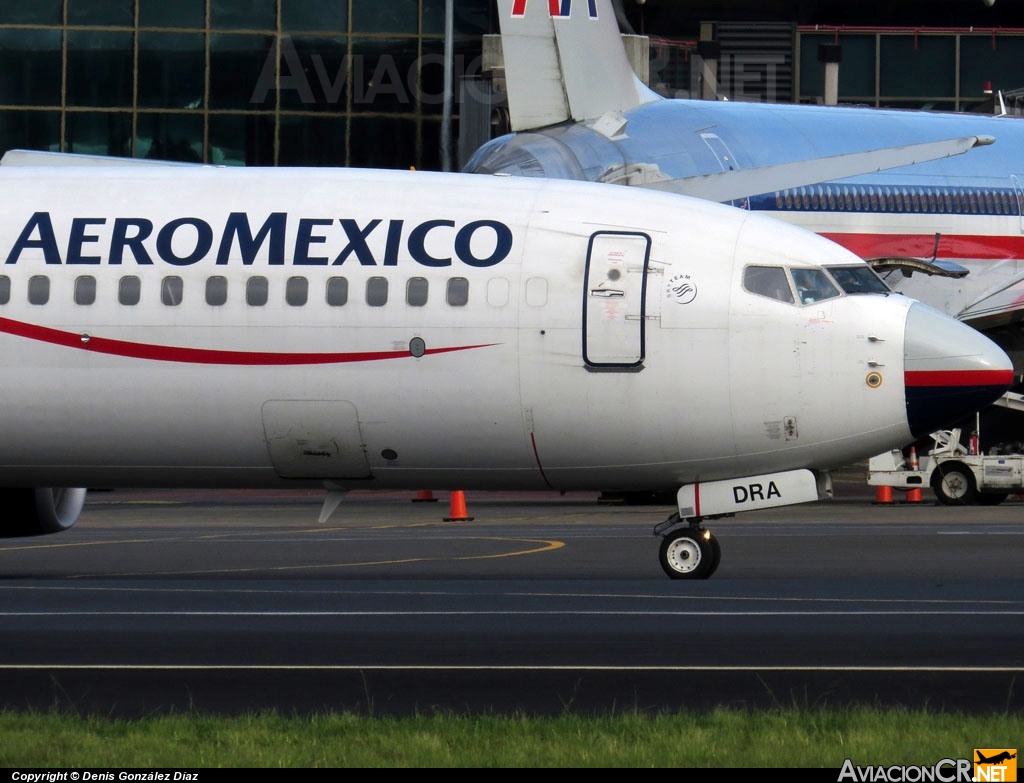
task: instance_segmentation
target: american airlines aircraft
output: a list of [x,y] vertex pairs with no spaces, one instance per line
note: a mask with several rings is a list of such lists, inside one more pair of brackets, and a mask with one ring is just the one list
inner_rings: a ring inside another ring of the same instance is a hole
[[661,566],[673,578],[709,577],[719,563],[719,544],[701,522],[707,517],[814,500],[830,494],[829,470],[909,442],[998,398],[1013,379],[1008,357],[979,332],[887,288],[864,261],[823,237],[746,211],[676,195],[543,179],[340,169],[257,169],[121,164],[68,158],[69,166],[0,166],[6,206],[0,218],[0,341],[1,483],[6,536],[65,531],[76,521],[88,487],[320,487],[327,491],[322,520],[350,489],[678,490],[678,512],[659,525]]
[[[843,107],[664,99],[639,83],[626,58],[609,0],[498,0],[510,118],[513,131],[483,146],[464,169],[468,171],[595,181],[665,190],[723,201],[790,222],[832,239],[873,264],[893,287],[993,335],[1019,321],[1024,302],[1024,119],[1007,117]],[[915,165],[895,165],[884,152],[970,137],[985,145],[964,156],[919,156]],[[998,339],[1012,352],[1018,372],[1024,371],[1024,355],[1012,333]]]

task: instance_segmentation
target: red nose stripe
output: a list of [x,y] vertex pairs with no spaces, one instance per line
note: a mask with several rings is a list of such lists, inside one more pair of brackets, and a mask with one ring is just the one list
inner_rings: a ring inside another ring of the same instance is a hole
[[939,371],[905,371],[905,387],[962,387],[971,386],[975,387],[998,386],[1008,387],[1013,384],[1014,376],[1012,368],[998,370],[971,370],[957,371],[953,370]]

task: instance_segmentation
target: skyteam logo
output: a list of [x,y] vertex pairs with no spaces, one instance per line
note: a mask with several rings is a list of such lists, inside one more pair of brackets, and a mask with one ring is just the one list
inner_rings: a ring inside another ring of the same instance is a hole
[[[549,9],[549,13],[552,18],[568,18],[571,16],[572,0],[548,0]],[[520,18],[525,17],[528,0],[513,0],[512,13],[512,18]],[[589,18],[593,20],[598,20],[597,4],[597,0],[587,0],[589,14]]]

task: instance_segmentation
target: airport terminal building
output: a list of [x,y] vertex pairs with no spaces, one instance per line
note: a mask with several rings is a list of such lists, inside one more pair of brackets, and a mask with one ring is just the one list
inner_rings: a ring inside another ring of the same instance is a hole
[[[77,0],[0,0],[0,148],[34,149],[236,165],[316,165],[440,169],[444,94],[445,0]],[[666,95],[703,97],[699,58],[714,52],[718,96],[734,100],[821,101],[824,59],[839,60],[839,102],[879,106],[991,111],[991,91],[1004,91],[1013,109],[1016,89],[1024,87],[1024,11],[1005,0],[939,0],[899,3],[732,1],[679,3],[668,0],[620,0],[622,27],[650,37],[650,83]],[[482,36],[499,32],[494,0],[455,0],[453,20],[454,78],[482,77]],[[461,102],[455,101],[452,131],[457,136]]]

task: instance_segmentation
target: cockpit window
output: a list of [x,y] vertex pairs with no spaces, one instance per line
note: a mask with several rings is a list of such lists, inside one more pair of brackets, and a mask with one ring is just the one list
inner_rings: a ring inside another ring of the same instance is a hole
[[785,271],[782,267],[750,266],[745,269],[743,284],[745,289],[750,292],[788,303],[794,303],[794,298]]
[[840,295],[839,291],[822,269],[795,268],[790,270],[792,278],[798,293],[798,299],[801,304],[808,304],[836,297]]
[[886,285],[870,267],[864,266],[842,266],[838,267],[827,267],[828,271],[846,294],[886,294],[891,292]]

